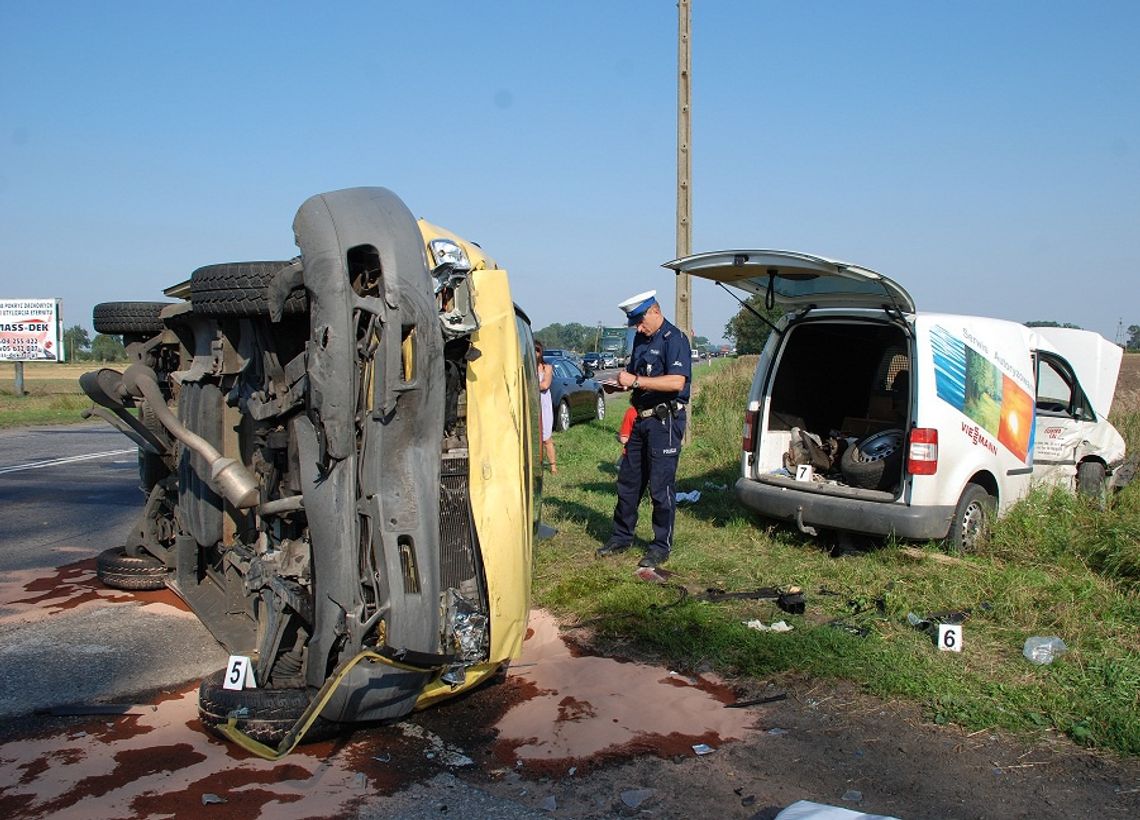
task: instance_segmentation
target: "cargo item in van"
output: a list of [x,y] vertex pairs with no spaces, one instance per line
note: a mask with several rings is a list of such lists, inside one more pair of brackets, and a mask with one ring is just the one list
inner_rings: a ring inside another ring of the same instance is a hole
[[867,268],[807,254],[775,250],[731,250],[689,256],[666,263],[666,267],[764,297],[766,305],[786,310],[761,354],[746,406],[741,472],[734,491],[741,503],[764,516],[796,523],[801,531],[814,535],[821,529],[921,540],[945,539],[953,549],[970,551],[985,537],[994,515],[1004,511],[1039,481],[1098,496],[1115,483],[1126,452],[1123,438],[1107,420],[1122,355],[1120,348],[1092,331],[1029,327],[1014,322],[980,317],[918,312],[910,294],[893,280]]

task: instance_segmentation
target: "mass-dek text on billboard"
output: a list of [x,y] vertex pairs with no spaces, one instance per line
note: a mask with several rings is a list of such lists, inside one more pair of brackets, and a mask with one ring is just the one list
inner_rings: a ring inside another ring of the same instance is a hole
[[62,329],[62,318],[59,299],[22,299],[0,300],[0,361],[63,361],[63,352],[61,347]]

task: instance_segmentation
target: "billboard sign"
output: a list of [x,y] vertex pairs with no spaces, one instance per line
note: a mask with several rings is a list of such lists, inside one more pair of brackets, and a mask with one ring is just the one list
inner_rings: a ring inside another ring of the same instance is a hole
[[0,361],[63,361],[61,300],[57,299],[13,299],[0,301]]

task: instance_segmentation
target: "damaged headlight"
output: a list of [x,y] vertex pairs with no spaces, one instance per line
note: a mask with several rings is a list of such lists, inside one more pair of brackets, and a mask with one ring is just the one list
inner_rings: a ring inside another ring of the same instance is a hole
[[453,270],[460,271],[469,271],[472,267],[465,250],[453,240],[444,238],[430,240],[429,245],[435,268],[444,265],[450,265]]

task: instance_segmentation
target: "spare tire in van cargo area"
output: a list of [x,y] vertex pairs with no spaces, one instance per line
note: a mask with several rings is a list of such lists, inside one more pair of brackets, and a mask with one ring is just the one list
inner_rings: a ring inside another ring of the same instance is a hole
[[905,438],[904,430],[892,428],[875,433],[862,439],[844,451],[841,460],[841,471],[850,486],[866,489],[887,490],[899,482]]

